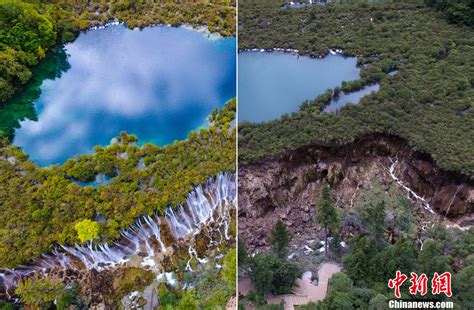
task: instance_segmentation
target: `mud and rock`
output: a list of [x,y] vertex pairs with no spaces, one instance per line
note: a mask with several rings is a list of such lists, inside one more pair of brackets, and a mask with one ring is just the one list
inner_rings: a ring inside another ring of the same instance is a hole
[[238,185],[239,193],[238,205],[239,235],[246,243],[250,251],[268,251],[270,247],[268,237],[271,229],[279,218],[288,226],[295,242],[311,239],[320,234],[319,229],[314,222],[315,209],[322,184],[327,183],[331,186],[336,207],[346,209],[353,208],[355,203],[362,193],[371,189],[377,180],[387,192],[393,187],[398,188],[399,192],[411,200],[415,212],[433,222],[443,222],[463,228],[472,224],[474,207],[474,179],[462,173],[442,170],[428,154],[413,149],[404,139],[391,135],[374,134],[363,137],[349,144],[341,145],[309,145],[301,147],[278,157],[268,158],[252,164],[239,165]]

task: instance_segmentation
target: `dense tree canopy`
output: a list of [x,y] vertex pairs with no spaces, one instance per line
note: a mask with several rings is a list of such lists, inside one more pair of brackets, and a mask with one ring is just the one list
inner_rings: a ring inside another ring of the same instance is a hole
[[56,43],[56,33],[54,27],[54,23],[50,15],[46,13],[39,13],[35,5],[17,0],[0,0],[0,103],[6,101],[13,93],[18,86],[27,82],[31,78],[31,73],[28,67],[37,64],[40,59],[44,58],[47,50]]
[[464,24],[473,27],[474,25],[474,2],[470,0],[425,0],[425,3],[430,6],[443,13],[450,22]]
[[[220,171],[235,171],[235,130],[232,126],[235,116],[236,100],[232,100],[214,116],[210,128],[190,133],[189,138],[163,147],[147,144],[140,147],[135,144],[136,137],[123,134],[117,139],[117,143],[107,147],[95,147],[95,154],[85,155],[71,159],[61,166],[41,168],[28,160],[28,156],[17,147],[10,144],[6,138],[0,139],[0,204],[2,208],[0,215],[0,267],[13,267],[34,258],[60,244],[79,242],[75,228],[76,223],[87,219],[92,221],[98,216],[106,217],[107,221],[99,223],[100,233],[96,241],[100,242],[119,238],[118,228],[124,228],[133,223],[135,219],[144,214],[162,213],[169,204],[175,206],[184,202],[185,195],[195,186],[202,183],[210,176],[215,175]],[[91,186],[81,187],[76,181],[92,181],[99,172],[113,177],[111,183],[96,189]],[[147,165],[144,169],[137,167],[140,159]],[[127,153],[126,158],[118,155]]]
[[0,0],[0,105],[7,100],[30,79],[32,75],[31,70],[46,54],[54,45],[73,40],[81,30],[85,30],[92,26],[105,23],[116,19],[126,23],[130,28],[141,27],[156,24],[168,24],[173,25],[190,24],[194,26],[207,26],[211,32],[216,32],[226,36],[235,35],[235,1],[231,0],[165,1],[152,2],[143,0],[81,1],[60,0],[44,1]]
[[255,255],[251,262],[251,267],[252,271],[250,276],[255,286],[256,291],[262,296],[270,292],[276,295],[279,295],[289,293],[295,285],[296,279],[299,274],[299,269],[292,263],[271,254],[264,253],[260,253]]

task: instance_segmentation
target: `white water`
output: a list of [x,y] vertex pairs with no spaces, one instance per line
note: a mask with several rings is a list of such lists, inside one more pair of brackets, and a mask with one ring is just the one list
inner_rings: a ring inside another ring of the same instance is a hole
[[213,227],[212,233],[219,235],[219,240],[211,240],[210,245],[219,244],[224,240],[229,240],[228,230],[231,221],[230,210],[236,206],[236,193],[235,174],[221,173],[216,177],[210,178],[203,184],[191,191],[186,198],[186,203],[176,208],[168,207],[163,220],[159,215],[149,216],[144,216],[138,219],[135,224],[120,232],[122,237],[121,241],[110,245],[106,243],[95,245],[91,242],[70,247],[61,245],[62,251],[55,250],[51,253],[35,260],[27,266],[20,266],[14,269],[6,269],[0,270],[0,291],[4,291],[6,295],[16,287],[20,278],[27,277],[34,273],[41,273],[45,275],[52,271],[72,269],[77,270],[95,270],[99,271],[116,268],[125,264],[135,256],[142,256],[142,267],[158,272],[168,272],[162,269],[158,256],[168,253],[173,244],[165,245],[161,237],[161,225],[168,225],[175,239],[183,239],[188,242],[190,258],[187,265],[187,269],[191,270],[191,262],[194,256],[198,262],[203,264],[207,262],[207,258],[199,258],[195,246],[195,236],[199,234],[204,227]]
[[408,193],[408,198],[413,199],[414,199],[421,202],[423,206],[423,208],[431,213],[435,213],[428,202],[425,198],[420,196],[414,191],[403,183],[395,174],[395,171],[398,160],[393,161],[390,157],[390,159],[392,163],[389,169],[389,173],[393,180]]

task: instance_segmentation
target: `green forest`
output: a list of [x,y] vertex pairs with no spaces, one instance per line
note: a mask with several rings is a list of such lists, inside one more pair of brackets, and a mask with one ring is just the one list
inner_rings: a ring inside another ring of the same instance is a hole
[[[336,237],[344,226],[351,226],[357,230],[349,240],[349,251],[331,245],[332,258],[342,256],[343,272],[333,275],[330,284],[330,291],[324,301],[302,307],[300,309],[366,309],[381,310],[386,309],[388,300],[395,299],[394,290],[388,287],[389,280],[395,278],[397,270],[409,277],[401,288],[401,298],[405,300],[424,300],[453,301],[456,309],[467,309],[474,305],[473,293],[474,279],[474,230],[448,229],[441,225],[434,225],[427,228],[418,237],[415,229],[416,215],[410,202],[400,197],[400,201],[392,200],[385,200],[379,196],[377,199],[368,200],[365,204],[359,205],[356,210],[337,210],[343,216],[339,227],[331,236]],[[452,297],[448,298],[445,294],[431,294],[431,281],[435,272],[439,274],[446,272],[452,273]],[[428,293],[423,296],[419,293],[415,296],[409,292],[411,272],[428,275]],[[389,214],[396,214],[394,223],[390,219]]]
[[11,97],[14,93],[32,77],[31,69],[39,63],[46,56],[47,52],[59,44],[74,40],[80,31],[84,31],[93,26],[116,20],[125,22],[129,28],[141,27],[157,24],[168,24],[177,26],[181,24],[202,25],[207,26],[211,32],[217,32],[224,36],[235,35],[235,4],[234,0],[198,1],[168,1],[151,2],[142,0],[98,1],[76,1],[64,0],[42,1],[0,0],[0,105]]
[[[328,248],[320,253],[314,252],[307,254],[311,262],[338,262],[342,267],[342,272],[335,273],[330,280],[329,291],[324,300],[297,307],[298,310],[366,309],[375,310],[385,310],[389,300],[395,299],[394,290],[388,287],[389,280],[394,278],[398,270],[409,277],[401,287],[401,299],[406,300],[422,300],[453,301],[456,309],[468,309],[474,305],[474,229],[462,230],[455,228],[447,228],[442,225],[429,225],[424,229],[419,228],[420,217],[414,205],[394,188],[387,191],[382,185],[367,191],[357,199],[353,209],[336,207],[330,188],[323,188],[320,194],[314,198],[316,211],[314,221],[321,229],[329,232]],[[239,302],[239,309],[245,310],[250,302],[259,310],[284,310],[283,305],[267,305],[265,298],[265,293],[283,294],[290,293],[294,287],[296,277],[300,277],[302,272],[312,269],[316,266],[301,265],[300,261],[288,258],[289,244],[292,238],[299,237],[290,233],[280,220],[274,227],[270,235],[272,253],[260,253],[253,255],[247,252],[244,241],[239,240],[238,252],[240,273],[249,275],[256,289]],[[431,294],[431,280],[435,272],[439,273],[452,272],[452,297],[448,298],[445,294]],[[415,296],[409,293],[411,271],[429,278],[427,294],[422,297],[419,293]],[[319,229],[314,229],[312,238],[323,240],[318,234]],[[342,247],[339,242],[344,239],[348,242],[348,247]]]
[[[441,168],[452,171],[459,171],[472,176],[474,172],[474,110],[474,31],[469,21],[473,13],[472,9],[462,10],[463,14],[454,23],[450,12],[467,1],[427,1],[417,0],[379,1],[372,3],[365,1],[356,1],[297,9],[281,9],[281,0],[241,0],[239,4],[239,49],[259,48],[268,49],[275,48],[298,49],[301,55],[318,56],[326,55],[330,48],[342,49],[347,56],[357,56],[361,72],[361,80],[351,83],[343,83],[341,87],[303,104],[299,111],[284,115],[276,120],[258,124],[242,122],[239,127],[239,160],[244,163],[254,162],[266,157],[275,156],[304,145],[315,143],[328,145],[348,143],[365,134],[377,132],[397,135],[406,139],[414,149],[430,154]],[[363,98],[358,105],[349,105],[335,113],[321,113],[333,93],[343,90],[353,90],[372,83],[381,83],[380,91]],[[398,72],[393,76],[388,74],[394,70]],[[450,4],[438,6],[441,2]]]
[[[211,124],[209,128],[191,132],[186,140],[162,147],[146,144],[140,147],[135,144],[137,137],[123,133],[117,139],[117,143],[104,147],[96,146],[94,154],[80,156],[69,160],[61,166],[57,165],[45,168],[40,168],[28,159],[28,155],[3,137],[0,143],[0,221],[0,267],[15,267],[51,250],[59,244],[72,244],[80,241],[75,229],[75,224],[85,219],[93,220],[99,215],[110,220],[100,224],[97,242],[110,241],[119,237],[118,229],[129,227],[140,215],[157,213],[161,214],[168,205],[175,206],[184,202],[185,196],[193,187],[202,183],[209,177],[221,171],[235,171],[235,128],[230,127],[235,117],[236,103],[235,99],[228,102],[225,107],[212,113],[210,117]],[[113,178],[111,183],[96,189],[91,186],[82,187],[74,182],[91,182],[99,172]],[[139,169],[137,165],[142,158],[147,168]]]
[[473,27],[474,25],[474,2],[467,0],[425,0],[425,3],[429,6],[434,8],[438,11],[442,12],[449,22],[467,25]]

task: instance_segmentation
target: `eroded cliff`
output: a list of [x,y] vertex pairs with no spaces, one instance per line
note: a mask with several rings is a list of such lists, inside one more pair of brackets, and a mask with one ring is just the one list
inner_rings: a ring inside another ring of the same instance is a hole
[[368,135],[349,144],[328,146],[310,145],[299,148],[277,158],[270,158],[248,165],[239,165],[239,234],[251,250],[269,250],[268,235],[273,225],[278,219],[282,219],[296,238],[314,235],[314,231],[318,229],[313,220],[320,189],[323,182],[328,182],[332,189],[336,206],[344,209],[353,208],[356,202],[360,202],[364,193],[377,186],[387,193],[395,191],[410,199],[419,224],[426,221],[464,227],[471,225],[474,208],[474,180],[467,175],[445,171],[439,168],[429,155],[415,150],[404,140],[392,135]]

